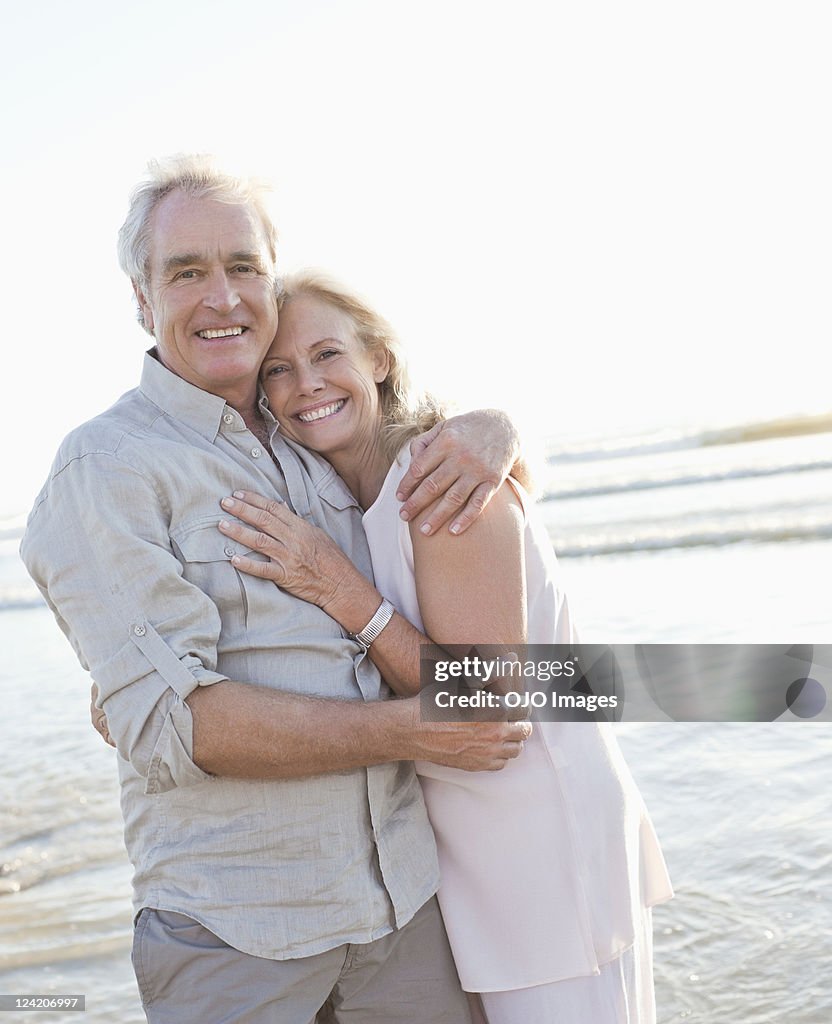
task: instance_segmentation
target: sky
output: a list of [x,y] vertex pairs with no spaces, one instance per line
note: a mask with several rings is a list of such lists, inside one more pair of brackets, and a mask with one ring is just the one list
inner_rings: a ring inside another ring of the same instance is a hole
[[829,410],[832,182],[832,10],[826,2],[780,0],[672,2],[426,2],[410,5],[372,0],[253,0],[239,7],[210,0],[130,3],[42,0],[5,13],[0,78],[4,151],[0,264],[8,362],[0,387],[10,429],[0,441],[6,485],[0,515],[29,507],[63,435],[137,383],[147,338],[133,321],[130,286],[116,266],[115,241],[130,191],[150,157],[185,151],[212,152],[234,169],[267,177],[274,183],[283,270],[319,265],[362,292],[398,327],[422,383],[463,405],[507,407],[531,436],[578,437],[648,427],[721,423]]

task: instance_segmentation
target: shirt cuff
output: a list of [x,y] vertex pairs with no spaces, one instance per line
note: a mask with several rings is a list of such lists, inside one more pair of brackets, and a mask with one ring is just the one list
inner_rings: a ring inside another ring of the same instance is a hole
[[161,732],[150,759],[146,780],[145,793],[150,795],[163,793],[178,787],[185,787],[210,780],[214,777],[199,768],[192,759],[193,743],[193,719],[189,708],[185,702],[177,699],[166,716]]

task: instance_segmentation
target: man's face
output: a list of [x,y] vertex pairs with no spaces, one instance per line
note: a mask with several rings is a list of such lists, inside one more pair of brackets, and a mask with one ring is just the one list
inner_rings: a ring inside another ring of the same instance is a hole
[[201,389],[225,398],[233,407],[244,407],[254,401],[259,365],[277,332],[277,309],[274,291],[274,269],[260,219],[251,207],[204,198],[195,199],[178,190],[165,197],[154,210],[151,221],[149,282],[146,293],[136,290],[147,327],[153,331],[161,360],[170,370]]

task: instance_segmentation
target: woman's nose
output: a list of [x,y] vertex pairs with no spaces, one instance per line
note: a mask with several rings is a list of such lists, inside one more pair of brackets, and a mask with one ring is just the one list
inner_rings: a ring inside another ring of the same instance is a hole
[[313,366],[306,366],[297,371],[297,382],[300,393],[305,394],[312,394],[322,391],[325,387],[325,382],[321,373]]

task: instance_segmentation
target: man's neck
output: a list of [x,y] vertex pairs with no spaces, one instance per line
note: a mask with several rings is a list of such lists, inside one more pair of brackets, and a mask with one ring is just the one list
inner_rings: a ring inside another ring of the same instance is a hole
[[268,426],[264,420],[258,402],[259,397],[256,383],[252,389],[248,388],[244,391],[230,391],[219,396],[242,417],[248,429],[264,443],[268,442],[270,432]]
[[255,393],[253,397],[244,402],[235,401],[233,396],[223,396],[229,406],[241,415],[247,428],[264,444],[268,444],[271,431],[269,424],[265,421],[257,400],[259,396]]
[[268,446],[270,442],[271,432],[271,427],[265,420],[258,408],[252,415],[243,415],[244,420],[248,428],[264,445]]

